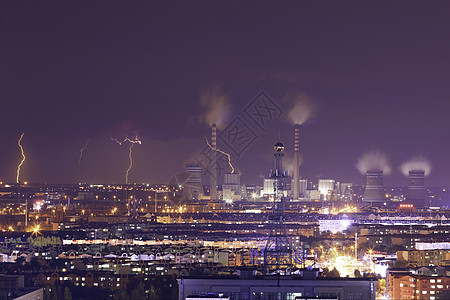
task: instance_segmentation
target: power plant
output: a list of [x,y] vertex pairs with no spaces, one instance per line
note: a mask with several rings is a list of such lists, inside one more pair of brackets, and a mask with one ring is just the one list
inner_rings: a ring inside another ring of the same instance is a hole
[[422,208],[426,206],[426,192],[424,179],[425,175],[425,171],[419,171],[415,170],[413,171],[409,171],[409,182],[407,194],[407,199],[408,203],[413,204],[417,208]]
[[372,205],[376,205],[384,202],[386,198],[385,195],[383,180],[383,171],[369,170],[366,174],[366,182],[365,189],[363,197],[363,201]]

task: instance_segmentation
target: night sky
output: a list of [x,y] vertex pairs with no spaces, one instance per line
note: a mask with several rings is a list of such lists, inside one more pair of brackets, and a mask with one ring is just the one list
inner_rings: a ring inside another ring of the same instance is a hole
[[[425,181],[430,186],[450,186],[450,1],[301,1],[265,4],[260,1],[174,1],[11,1],[1,0],[0,70],[0,182],[15,182],[17,165],[22,157],[16,141],[25,132],[22,142],[27,157],[21,172],[21,180],[43,183],[123,183],[128,165],[128,144],[119,145],[110,140],[110,136],[121,138],[138,136],[142,143],[133,147],[134,165],[129,174],[131,182],[166,183],[175,175],[183,171],[183,165],[202,150],[211,131],[203,120],[207,112],[200,99],[208,91],[219,91],[232,111],[224,116],[223,129],[238,117],[252,128],[257,138],[238,156],[232,152],[232,159],[242,175],[244,183],[259,184],[272,166],[273,144],[280,138],[286,145],[287,164],[293,158],[293,127],[287,117],[291,103],[286,95],[298,94],[309,98],[317,112],[301,128],[302,177],[314,180],[327,177],[363,185],[364,179],[354,165],[366,151],[378,150],[388,155],[393,172],[385,181],[385,185],[407,185],[407,180],[399,171],[400,164],[414,155],[425,155],[432,163],[431,175]],[[283,111],[259,129],[244,112],[260,91],[264,91]],[[90,137],[79,169],[77,165],[79,152]],[[219,148],[231,150],[220,141]]]

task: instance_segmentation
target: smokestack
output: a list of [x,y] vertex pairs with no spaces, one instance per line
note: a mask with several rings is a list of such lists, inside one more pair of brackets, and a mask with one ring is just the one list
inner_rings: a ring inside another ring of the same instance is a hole
[[367,179],[363,199],[364,202],[370,202],[371,204],[376,203],[384,202],[386,198],[385,195],[383,183],[383,171],[367,171],[366,175]]
[[426,192],[424,180],[425,175],[425,171],[409,171],[409,183],[407,195],[407,201],[412,204],[416,207],[421,208],[425,207],[426,203]]
[[294,160],[293,181],[293,199],[296,200],[299,198],[299,132],[300,126],[299,124],[295,124],[294,135]]
[[28,199],[26,199],[25,208],[25,226],[28,226]]
[[212,200],[216,200],[217,198],[217,180],[216,175],[217,177],[216,166],[216,162],[217,142],[216,137],[217,131],[216,124],[212,124],[211,149],[212,148],[211,162],[210,171],[211,169],[210,188],[210,199]]

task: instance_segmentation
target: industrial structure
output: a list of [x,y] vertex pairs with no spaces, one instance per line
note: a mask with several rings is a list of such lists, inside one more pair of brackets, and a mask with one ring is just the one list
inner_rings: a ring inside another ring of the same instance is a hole
[[185,166],[186,178],[184,187],[185,189],[185,194],[186,198],[194,200],[198,200],[200,195],[202,194],[202,182],[201,177],[202,171],[202,167],[198,165],[187,165]]
[[294,160],[293,181],[293,192],[292,199],[297,200],[299,197],[299,179],[300,181],[299,172],[299,129],[300,125],[299,124],[295,124],[294,135]]
[[366,180],[367,178],[363,199],[364,202],[369,203],[373,206],[377,206],[384,202],[386,198],[385,196],[383,180],[383,171],[375,170],[369,170],[366,174]]
[[210,171],[210,197],[211,201],[217,200],[217,177],[216,164],[217,154],[216,156],[217,148],[217,128],[216,124],[212,124],[211,146],[211,150]]
[[426,206],[426,192],[424,180],[425,173],[422,169],[422,171],[418,170],[419,171],[409,171],[409,182],[407,194],[407,201],[412,204],[417,208],[422,208]]
[[288,199],[285,195],[285,182],[288,177],[287,172],[284,172],[282,165],[284,146],[280,141],[274,145],[275,151],[275,167],[271,172],[270,176],[274,181],[274,193],[273,198],[272,213],[269,217],[270,231],[264,252],[264,273],[266,274],[272,272],[283,274],[289,274],[292,270],[292,245],[287,235],[285,221],[285,209],[289,204]]

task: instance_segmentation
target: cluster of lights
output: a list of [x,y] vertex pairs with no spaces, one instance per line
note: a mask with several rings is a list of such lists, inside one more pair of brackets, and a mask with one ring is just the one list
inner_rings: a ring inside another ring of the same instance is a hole
[[[339,272],[342,277],[348,276],[353,277],[354,275],[354,270],[357,269],[363,272],[377,273],[384,277],[386,274],[385,270],[387,266],[382,266],[374,263],[373,258],[374,249],[368,249],[366,254],[362,260],[359,260],[354,256],[345,251],[345,247],[341,250],[336,247],[329,248],[328,250],[325,250],[323,245],[320,245],[316,251],[311,250],[311,254],[319,254],[317,257],[317,262],[316,262],[319,267],[331,269],[335,267]],[[349,249],[347,250],[354,251],[354,245],[353,245],[347,248]]]
[[2,228],[1,232],[2,231],[4,232],[7,231],[14,231],[14,228],[11,226],[6,227],[8,228]]
[[163,213],[185,213],[187,209],[186,210],[186,206],[181,206],[177,208],[167,208],[162,210]]

